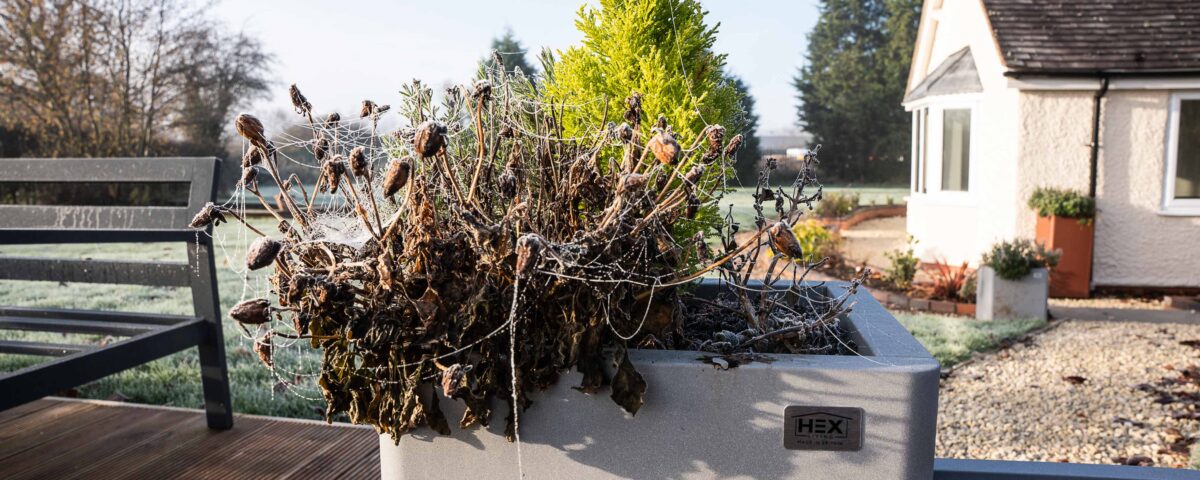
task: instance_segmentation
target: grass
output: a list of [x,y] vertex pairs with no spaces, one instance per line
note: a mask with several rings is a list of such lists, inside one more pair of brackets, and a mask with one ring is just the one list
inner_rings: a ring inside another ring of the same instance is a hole
[[967,317],[908,312],[892,312],[895,316],[930,352],[945,368],[968,359],[974,352],[986,350],[996,347],[1005,339],[1014,338],[1046,324],[1044,320],[1030,319],[985,321]]
[[[909,195],[909,189],[904,187],[897,188],[879,187],[848,187],[824,186],[823,193],[858,193],[860,197],[860,205],[887,205],[889,200],[894,204],[903,204],[905,196]],[[739,187],[725,194],[719,201],[722,214],[726,213],[732,205],[732,212],[734,220],[745,227],[754,224],[753,195],[754,187]],[[768,215],[773,205],[767,205]]]

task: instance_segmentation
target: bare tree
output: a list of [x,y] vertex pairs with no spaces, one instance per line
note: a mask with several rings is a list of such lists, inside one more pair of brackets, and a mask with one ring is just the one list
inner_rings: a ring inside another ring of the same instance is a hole
[[199,154],[221,154],[222,125],[226,123],[234,106],[263,94],[268,86],[265,75],[272,59],[257,40],[241,34],[227,34],[205,14],[208,5],[199,6],[176,0],[5,0],[0,6],[0,124],[6,130],[24,132],[36,141],[22,143],[33,146],[20,153],[53,156],[141,156],[178,153]]

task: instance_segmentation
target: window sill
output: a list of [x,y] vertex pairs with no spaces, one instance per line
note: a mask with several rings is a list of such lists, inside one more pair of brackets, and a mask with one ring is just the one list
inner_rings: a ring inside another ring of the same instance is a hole
[[1200,217],[1200,207],[1165,207],[1167,208],[1162,208],[1156,213],[1160,216],[1169,217]]

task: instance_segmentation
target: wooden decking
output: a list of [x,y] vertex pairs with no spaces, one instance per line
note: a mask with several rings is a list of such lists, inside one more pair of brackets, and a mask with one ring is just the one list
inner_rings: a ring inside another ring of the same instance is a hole
[[379,478],[378,438],[372,429],[346,425],[328,425],[322,422],[241,415],[235,416],[234,428],[226,431],[209,430],[206,426],[203,411],[97,401],[48,398],[0,412],[0,478],[8,480],[25,479],[144,479],[167,478],[224,479],[282,479]]

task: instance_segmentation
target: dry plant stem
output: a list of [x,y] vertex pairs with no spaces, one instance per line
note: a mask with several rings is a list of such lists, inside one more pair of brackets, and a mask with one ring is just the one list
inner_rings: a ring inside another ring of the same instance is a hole
[[[297,185],[300,189],[306,205],[311,205],[312,200],[306,190],[302,181],[297,174],[293,173],[288,177],[288,183]],[[293,179],[296,181],[293,183]]]
[[241,215],[232,210],[228,210],[223,213],[228,213],[249,229],[260,236],[266,237],[267,235],[252,225],[247,222]]
[[295,205],[288,188],[285,188],[285,184],[279,176],[275,158],[277,154],[273,153],[271,155],[267,155],[264,164],[268,166],[267,170],[275,181],[283,194],[284,203],[294,218],[298,221],[305,232],[309,231],[310,227],[307,221],[305,214]]
[[[280,222],[288,222],[281,215],[274,210],[263,196],[262,196],[257,187],[252,189],[247,186],[246,190],[251,192],[260,202],[266,210]],[[284,195],[286,196],[286,192]]]

